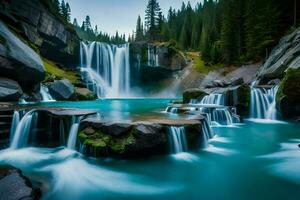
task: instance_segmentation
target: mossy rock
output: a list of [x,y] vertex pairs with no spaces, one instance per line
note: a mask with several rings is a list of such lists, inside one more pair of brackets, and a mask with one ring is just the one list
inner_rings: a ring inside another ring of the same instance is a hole
[[[135,143],[136,141],[134,136],[131,132],[125,135],[124,135],[117,137],[113,136],[103,133],[98,130],[96,132],[93,128],[89,127],[79,133],[78,137],[79,139],[85,146],[94,148],[96,151],[100,149],[106,148],[110,151],[115,154],[121,154],[125,152],[127,146]],[[95,131],[90,131],[93,130]]]
[[195,99],[200,101],[201,99],[207,95],[208,95],[207,93],[199,89],[190,89],[183,92],[183,103],[188,103],[193,99]]
[[242,115],[246,115],[249,114],[250,107],[251,95],[251,90],[249,85],[244,84],[237,89],[237,93],[238,101],[237,105],[235,105],[237,108],[238,113]]
[[293,102],[300,102],[300,68],[294,69],[290,68],[286,73],[286,74],[280,85],[280,87],[276,97],[277,101],[285,97],[290,101]]
[[276,98],[277,106],[280,111],[281,115],[284,120],[297,119],[300,115],[300,69],[298,68],[296,69],[290,68],[286,73],[284,78],[281,82]]
[[82,88],[76,87],[75,89],[76,99],[79,100],[93,100],[97,99],[97,97],[93,92],[86,88]]

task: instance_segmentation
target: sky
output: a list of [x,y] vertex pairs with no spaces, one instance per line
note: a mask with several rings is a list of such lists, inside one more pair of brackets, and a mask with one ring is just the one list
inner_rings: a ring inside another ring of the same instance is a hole
[[[144,14],[148,0],[64,0],[69,3],[71,8],[72,19],[77,18],[78,23],[81,25],[86,15],[89,15],[93,26],[98,25],[98,30],[111,34],[115,34],[117,29],[121,34],[126,34],[127,36],[132,33],[135,28],[138,15],[141,15],[142,19],[144,19]],[[166,14],[170,7],[171,6],[176,9],[180,8],[183,1],[187,3],[189,1],[194,8],[197,2],[201,2],[202,0],[158,0],[164,14]]]

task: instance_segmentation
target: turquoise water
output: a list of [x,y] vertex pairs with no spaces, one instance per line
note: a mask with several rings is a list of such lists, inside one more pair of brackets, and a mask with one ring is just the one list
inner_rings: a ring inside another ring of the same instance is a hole
[[[107,199],[183,199],[217,199],[234,200],[299,199],[300,193],[300,150],[297,146],[300,142],[300,125],[284,123],[256,123],[247,121],[243,124],[239,124],[234,127],[213,127],[217,136],[210,141],[208,147],[197,152],[155,157],[134,161],[124,161],[109,159],[95,159],[87,158],[75,152],[62,147],[55,149],[27,148],[15,151],[4,150],[0,154],[0,165],[10,164],[22,169],[26,175],[39,182],[43,183],[44,194],[43,198],[52,200]],[[126,112],[130,115],[141,114],[139,109],[158,112],[164,109],[169,100],[159,100],[155,103],[148,103],[141,100],[138,105],[136,100],[120,102],[119,113]],[[107,100],[105,107],[99,107],[102,111],[106,109],[108,114],[115,104]],[[86,108],[93,106],[85,104]],[[73,106],[79,105],[75,102]]]

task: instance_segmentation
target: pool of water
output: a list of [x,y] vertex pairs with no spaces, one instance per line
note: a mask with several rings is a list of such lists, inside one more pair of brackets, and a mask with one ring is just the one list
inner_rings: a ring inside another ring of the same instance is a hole
[[[194,152],[148,158],[143,160],[129,161],[106,159],[97,159],[87,158],[74,151],[69,150],[63,147],[54,149],[47,149],[31,147],[14,151],[6,150],[0,152],[0,165],[12,165],[23,170],[26,175],[34,180],[42,183],[44,192],[43,199],[51,200],[112,199],[164,199],[168,200],[205,199],[245,200],[288,199],[299,199],[300,193],[300,150],[297,146],[300,142],[300,125],[284,123],[260,123],[247,121],[243,124],[239,124],[233,127],[213,127],[216,135],[209,143],[207,148]],[[139,100],[122,101],[118,100],[104,100],[102,105],[96,108],[106,113],[115,112],[125,117],[123,112],[127,112],[129,116],[146,112],[159,112],[164,109],[170,100],[150,100],[149,104]],[[88,105],[81,103],[54,103],[58,106],[82,107],[95,109],[97,103],[93,102]]]

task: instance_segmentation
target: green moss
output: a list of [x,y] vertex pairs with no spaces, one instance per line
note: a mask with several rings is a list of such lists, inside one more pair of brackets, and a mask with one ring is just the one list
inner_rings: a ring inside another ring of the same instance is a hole
[[100,131],[90,132],[91,128],[87,128],[79,133],[78,137],[81,142],[88,146],[90,146],[94,148],[110,148],[113,152],[118,153],[120,154],[125,152],[127,144],[128,145],[133,144],[135,143],[135,139],[133,133],[130,133],[126,135],[118,137],[111,136],[101,132]]
[[286,73],[284,78],[281,82],[278,93],[277,94],[276,99],[278,102],[281,98],[286,97],[289,101],[294,102],[299,102],[300,100],[300,68],[294,69],[290,68]]
[[205,92],[198,89],[192,89],[184,91],[183,96],[183,103],[188,103],[193,99],[201,100],[203,97],[207,95],[207,93],[205,93]]
[[214,64],[214,65],[207,63],[206,63],[201,59],[200,52],[187,52],[187,55],[188,59],[193,61],[193,70],[197,71],[198,73],[207,74],[208,74],[210,71],[219,69],[224,66],[220,64]]
[[55,63],[48,60],[44,58],[43,59],[43,63],[45,67],[45,69],[48,74],[48,76],[46,76],[45,82],[48,80],[49,76],[53,79],[59,80],[62,79],[68,79],[72,84],[76,85],[81,83],[77,75],[77,72],[73,71],[66,71],[59,68]]

